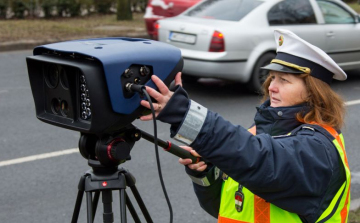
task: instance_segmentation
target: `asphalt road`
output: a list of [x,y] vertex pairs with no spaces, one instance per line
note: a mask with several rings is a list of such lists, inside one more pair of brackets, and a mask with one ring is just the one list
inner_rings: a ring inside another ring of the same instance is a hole
[[[0,204],[0,222],[59,223],[70,222],[77,193],[77,187],[80,177],[89,167],[86,160],[77,152],[79,133],[45,124],[36,119],[34,105],[28,79],[25,57],[31,55],[32,51],[0,52]],[[243,85],[212,81],[202,81],[198,83],[185,83],[184,85],[192,99],[221,114],[230,121],[247,126],[251,125],[255,110],[259,102],[259,97],[245,91]],[[156,165],[154,145],[146,141],[141,140],[136,143],[131,152],[132,159],[121,165],[132,173],[137,180],[136,185],[155,223],[169,222],[169,211],[161,188]],[[183,167],[177,163],[178,158],[161,150],[160,155],[163,176],[174,214],[174,222],[185,222],[213,223],[217,221],[204,212],[199,206],[192,190],[191,182],[183,171]],[[345,138],[349,162],[353,174],[352,183],[352,200],[360,199],[360,152],[358,151],[360,143],[359,131],[360,121],[360,104],[355,102],[360,99],[360,70],[349,72],[349,79],[345,82],[335,82],[332,87],[343,96],[344,100],[356,103],[347,107],[347,114],[346,125],[343,130]],[[169,140],[169,126],[158,122],[158,135],[160,139]],[[153,135],[153,122],[146,122],[134,121],[137,127]],[[120,222],[119,217],[119,194],[114,191],[113,196],[114,201],[113,206],[116,222]],[[21,159],[15,159],[49,153],[55,156],[48,158],[31,160]],[[84,198],[78,222],[86,222],[86,204]],[[100,202],[95,222],[102,222],[102,206]],[[56,156],[52,152],[67,150],[69,154]],[[129,222],[133,222],[128,214]]]

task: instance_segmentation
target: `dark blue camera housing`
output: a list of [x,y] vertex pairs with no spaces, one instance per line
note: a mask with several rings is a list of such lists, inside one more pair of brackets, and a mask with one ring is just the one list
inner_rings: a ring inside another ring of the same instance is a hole
[[30,83],[35,103],[37,118],[47,123],[72,130],[100,135],[115,132],[123,128],[148,111],[140,105],[141,98],[140,94],[127,91],[125,86],[129,83],[138,84],[157,88],[151,80],[151,75],[155,74],[169,86],[176,74],[182,70],[183,64],[180,50],[168,44],[146,39],[134,38],[101,38],[69,41],[39,46],[34,49],[33,55],[26,58]]

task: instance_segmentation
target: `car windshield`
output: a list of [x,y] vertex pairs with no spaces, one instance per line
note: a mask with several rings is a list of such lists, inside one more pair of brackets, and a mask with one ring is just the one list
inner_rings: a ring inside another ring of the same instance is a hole
[[186,16],[204,18],[221,20],[238,21],[242,19],[245,16],[251,11],[263,2],[255,0],[208,0],[202,2],[192,9],[185,13]]

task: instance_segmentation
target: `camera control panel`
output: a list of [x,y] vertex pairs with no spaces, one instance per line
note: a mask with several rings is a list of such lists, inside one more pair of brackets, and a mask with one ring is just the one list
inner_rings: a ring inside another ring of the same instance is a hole
[[145,65],[134,64],[125,69],[125,70],[121,76],[121,80],[123,92],[125,98],[131,98],[134,94],[133,92],[129,92],[126,88],[127,83],[128,84],[132,84],[145,85],[146,82],[150,80],[151,76],[153,73],[153,68],[154,67]]

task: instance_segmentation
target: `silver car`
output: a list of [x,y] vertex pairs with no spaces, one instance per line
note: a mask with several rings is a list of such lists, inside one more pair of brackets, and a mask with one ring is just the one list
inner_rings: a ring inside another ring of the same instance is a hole
[[287,29],[292,31],[302,38],[324,50],[345,70],[360,68],[360,19],[358,14],[347,5],[339,0],[204,0],[178,16],[158,21],[159,25],[159,41],[165,42],[180,48],[184,59],[184,74],[196,77],[217,78],[245,83],[252,90],[258,90],[267,74],[259,68],[269,63],[276,53],[276,46],[273,35],[273,30],[277,28]]

